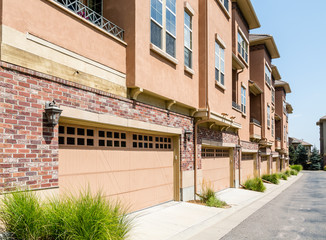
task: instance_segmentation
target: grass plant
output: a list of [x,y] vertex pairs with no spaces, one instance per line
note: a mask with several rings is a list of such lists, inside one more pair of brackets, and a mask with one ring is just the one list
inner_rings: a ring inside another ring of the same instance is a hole
[[290,170],[287,170],[283,173],[288,177],[292,176],[291,175]]
[[298,173],[295,169],[291,169],[290,172],[291,175],[296,175],[294,176],[298,175]]
[[215,197],[211,197],[211,199],[210,197],[206,203],[207,206],[221,208],[227,206],[227,203],[226,202],[219,199]]
[[265,174],[262,176],[262,180],[263,179],[270,182],[274,184],[279,184],[279,180],[278,175],[274,173],[275,174]]
[[265,187],[261,178],[255,177],[257,178],[248,179],[244,184],[245,189],[261,192],[264,192],[266,189],[266,187]]
[[290,168],[296,170],[298,172],[300,172],[303,168],[303,166],[301,165],[291,165]]
[[207,182],[204,180],[203,179],[202,186],[202,190],[201,194],[197,194],[200,198],[201,202],[205,204],[206,206],[213,207],[221,208],[227,206],[227,203],[217,198],[213,189],[211,182]]

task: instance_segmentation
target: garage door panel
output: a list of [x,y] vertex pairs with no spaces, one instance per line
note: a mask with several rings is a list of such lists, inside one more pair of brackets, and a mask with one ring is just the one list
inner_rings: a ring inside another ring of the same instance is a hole
[[268,169],[268,164],[267,159],[266,161],[262,161],[261,164],[261,173],[263,174],[267,174],[268,172],[267,167]]
[[254,177],[254,160],[242,160],[241,163],[241,181],[243,184],[246,180]]
[[147,168],[152,169],[150,168],[170,167],[173,163],[173,152],[171,151],[165,151],[167,152],[161,151],[130,151],[131,156],[130,167],[132,169],[143,169]]

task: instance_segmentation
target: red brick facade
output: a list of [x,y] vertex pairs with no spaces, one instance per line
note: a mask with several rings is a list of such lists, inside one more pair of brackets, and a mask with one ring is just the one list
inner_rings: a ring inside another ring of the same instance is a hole
[[[0,72],[0,150],[0,189],[7,191],[13,190],[17,186],[28,186],[33,189],[58,187],[58,125],[53,129],[44,123],[44,108],[45,102],[55,100],[59,106],[68,106],[96,113],[110,114],[121,117],[172,127],[193,131],[193,118],[117,96],[58,78],[6,63],[2,62]],[[181,171],[193,169],[193,140],[184,141],[184,133],[181,137]]]

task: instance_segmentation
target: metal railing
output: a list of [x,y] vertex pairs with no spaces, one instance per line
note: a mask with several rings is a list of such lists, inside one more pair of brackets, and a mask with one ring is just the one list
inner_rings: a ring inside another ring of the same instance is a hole
[[52,0],[62,5],[66,8],[97,26],[109,33],[122,40],[124,39],[124,30],[108,20],[101,15],[96,12],[85,5],[78,0]]
[[261,126],[260,120],[259,122],[257,119],[251,118],[250,121],[252,123],[254,123],[260,126]]
[[232,102],[232,107],[237,109],[237,110],[241,111],[241,106],[235,102],[233,100]]

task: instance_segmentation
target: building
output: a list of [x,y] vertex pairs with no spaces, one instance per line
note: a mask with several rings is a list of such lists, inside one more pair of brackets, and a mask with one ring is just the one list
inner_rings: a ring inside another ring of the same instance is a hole
[[[105,196],[111,199],[119,199],[136,210],[173,200],[191,201],[200,192],[203,182],[211,183],[215,191],[231,187],[238,187],[249,178],[284,169],[288,154],[286,136],[288,130],[285,111],[279,113],[281,136],[278,135],[275,121],[278,98],[283,105],[287,86],[279,85],[270,60],[280,57],[273,37],[268,35],[250,35],[250,30],[261,26],[250,0],[188,1],[164,0],[121,1],[105,0],[25,0],[23,5],[18,1],[2,0],[1,17],[0,79],[1,95],[0,143],[2,147],[0,166],[0,191],[11,191],[18,186],[59,194],[90,186],[93,191],[102,190]],[[58,125],[48,126],[44,105],[54,100],[62,111]],[[275,140],[277,136],[282,138],[279,149]],[[285,92],[283,96],[277,94],[278,88]]]
[[288,142],[289,140],[289,145],[292,145],[295,151],[297,149],[298,145],[302,145],[306,150],[308,154],[308,155],[309,160],[311,155],[312,151],[311,153],[311,148],[313,145],[309,143],[304,141],[305,140],[295,138],[293,137],[289,137]]

